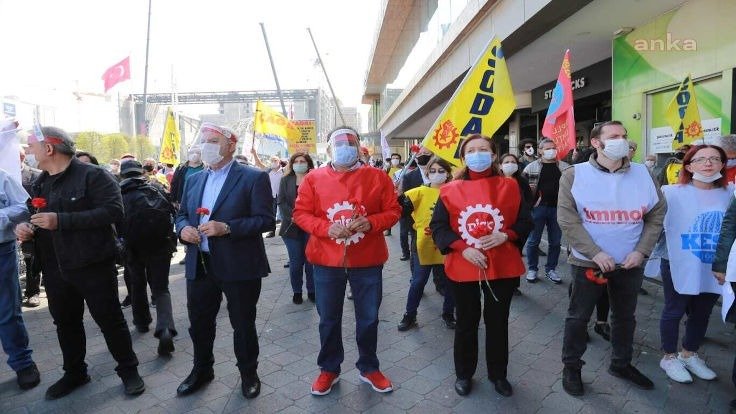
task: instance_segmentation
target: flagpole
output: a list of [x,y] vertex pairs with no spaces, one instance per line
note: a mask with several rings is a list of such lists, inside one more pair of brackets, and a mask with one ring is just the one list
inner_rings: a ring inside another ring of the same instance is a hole
[[150,35],[151,13],[152,0],[148,0],[148,11],[147,34],[146,42],[145,63],[144,80],[143,103],[143,115],[145,127],[146,136],[150,135],[148,129],[147,108],[147,92],[148,70]]
[[276,71],[269,45],[267,37],[264,22],[259,22],[261,27],[263,36],[269,59],[273,74],[282,110],[282,112],[285,117],[287,116],[286,111],[285,105],[281,91]]
[[312,34],[311,30],[308,26],[307,30],[309,34],[317,55],[319,62],[324,74],[330,90],[338,113],[344,126],[346,123],[341,110],[328,75],[322,60],[315,41]]

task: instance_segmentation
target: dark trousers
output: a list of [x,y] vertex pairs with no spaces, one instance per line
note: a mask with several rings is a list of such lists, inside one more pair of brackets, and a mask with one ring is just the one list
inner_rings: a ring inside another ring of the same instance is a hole
[[126,288],[126,296],[130,296],[132,293],[132,286],[130,272],[127,266],[124,266],[123,271],[123,277]]
[[40,294],[41,274],[41,269],[39,261],[34,259],[33,257],[24,257],[24,261],[26,266],[26,272],[25,291],[24,296],[27,298]]
[[309,239],[309,234],[305,232],[300,231],[296,238],[284,236],[282,237],[288,253],[289,261],[289,272],[292,289],[294,294],[301,294],[303,290],[302,287],[304,279],[306,279],[306,289],[308,294],[314,294],[313,265],[307,261],[305,252],[307,243]]
[[508,321],[509,311],[514,289],[519,286],[519,278],[494,280],[487,283],[469,282],[456,282],[449,280],[449,285],[452,287],[456,304],[456,323],[454,343],[454,360],[457,379],[469,379],[473,377],[477,366],[478,356],[478,330],[481,314],[481,307],[486,330],[485,347],[488,376],[491,380],[505,379],[507,375],[508,355]]
[[[437,278],[443,279],[442,285],[444,286],[447,280],[443,264],[427,265],[420,265],[417,253],[411,259],[413,263],[412,276],[410,281],[410,285],[407,297],[406,312],[407,315],[416,316],[419,305],[424,292],[424,289],[428,281],[430,272]],[[444,295],[443,306],[443,314],[454,315],[455,302],[451,291],[446,291]]]
[[[607,322],[610,308],[608,293],[608,289],[603,289],[598,300],[596,304],[596,322]],[[572,293],[572,284],[570,284],[568,288],[568,299]]]
[[611,341],[612,352],[611,365],[617,367],[624,367],[631,363],[633,348],[633,339],[636,322],[635,315],[639,289],[641,288],[643,277],[643,268],[638,268],[617,270],[611,273],[607,284],[599,285],[587,280],[584,274],[587,268],[572,265],[573,285],[565,325],[562,354],[562,361],[565,365],[579,370],[583,363],[581,359],[587,348],[587,325],[593,310],[603,291],[607,289],[612,313],[611,318]]
[[218,279],[209,265],[209,254],[201,255],[207,268],[206,274],[202,268],[202,260],[198,261],[197,278],[187,280],[187,309],[191,326],[189,331],[193,344],[195,370],[204,371],[211,370],[214,363],[213,346],[216,333],[216,320],[223,294],[226,296],[229,319],[234,331],[233,337],[234,351],[241,376],[246,377],[256,375],[259,351],[259,345],[255,323],[256,319],[256,309],[261,289],[261,279],[226,282]]
[[410,257],[409,233],[411,229],[410,219],[406,217],[401,217],[399,220],[399,225],[400,245],[402,252],[402,256],[406,257]]
[[74,377],[84,376],[87,372],[87,366],[84,360],[86,353],[86,337],[83,324],[84,302],[86,301],[90,314],[102,331],[109,350],[118,364],[115,370],[122,376],[126,371],[135,370],[138,364],[138,360],[132,348],[131,338],[127,323],[119,304],[117,274],[114,259],[109,260],[79,269],[60,271],[56,263],[42,266],[49,305],[49,309],[57,329],[58,338],[63,357],[63,368],[66,375]]
[[147,294],[147,285],[150,285],[156,308],[156,326],[154,334],[157,338],[164,329],[172,330],[172,335],[177,335],[174,325],[171,298],[168,286],[171,255],[167,250],[159,253],[146,256],[138,256],[131,254],[126,261],[126,268],[130,274],[132,289],[130,293],[133,317],[133,324],[137,326],[148,326],[152,321]]
[[688,316],[685,329],[685,334],[682,340],[682,346],[686,351],[697,352],[705,337],[712,309],[720,295],[712,293],[701,293],[697,295],[684,295],[677,292],[673,285],[669,261],[662,259],[660,266],[664,295],[664,305],[660,321],[660,331],[663,351],[670,354],[677,352],[677,346],[680,322],[687,311]]

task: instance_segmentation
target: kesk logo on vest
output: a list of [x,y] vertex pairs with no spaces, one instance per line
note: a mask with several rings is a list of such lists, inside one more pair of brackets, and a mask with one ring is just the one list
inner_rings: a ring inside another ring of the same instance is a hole
[[[339,223],[347,227],[353,220],[356,216],[365,214],[365,207],[356,202],[344,201],[340,203],[335,203],[332,207],[327,210],[327,218],[333,223]],[[345,245],[356,244],[366,235],[362,232],[357,232],[347,238],[342,238],[334,240],[339,244],[346,243]]]
[[467,206],[460,214],[458,220],[458,230],[463,240],[470,246],[478,248],[482,247],[479,238],[499,231],[503,224],[504,219],[499,209],[495,208],[490,204],[477,204],[474,206]]
[[699,258],[702,263],[712,264],[714,259],[716,247],[718,243],[722,221],[725,213],[721,211],[710,211],[698,215],[695,220],[686,233],[680,234],[683,250],[688,250],[694,255]]
[[647,211],[647,207],[643,206],[639,209],[629,210],[590,210],[587,208],[583,208],[585,222],[597,224],[636,224],[641,223],[643,218]]

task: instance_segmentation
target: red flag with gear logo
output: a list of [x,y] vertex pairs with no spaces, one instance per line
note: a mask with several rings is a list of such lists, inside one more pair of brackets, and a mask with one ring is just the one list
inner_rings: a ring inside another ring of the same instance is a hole
[[103,75],[102,78],[104,82],[105,93],[106,92],[118,83],[130,79],[130,66],[129,61],[130,57],[129,56],[124,59],[106,70]]

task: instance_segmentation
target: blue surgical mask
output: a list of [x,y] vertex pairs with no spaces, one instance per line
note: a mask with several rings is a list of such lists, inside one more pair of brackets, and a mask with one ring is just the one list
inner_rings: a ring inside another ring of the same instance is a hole
[[301,163],[299,164],[293,164],[292,167],[293,171],[298,174],[303,174],[307,172],[308,166],[309,165]]
[[349,167],[353,165],[357,162],[358,158],[358,151],[357,147],[344,145],[342,146],[338,146],[333,149],[333,163],[340,167]]
[[477,151],[479,152],[470,153],[466,154],[464,161],[468,168],[472,171],[477,172],[481,172],[487,170],[491,166],[493,159],[493,154],[489,152],[485,152]]

